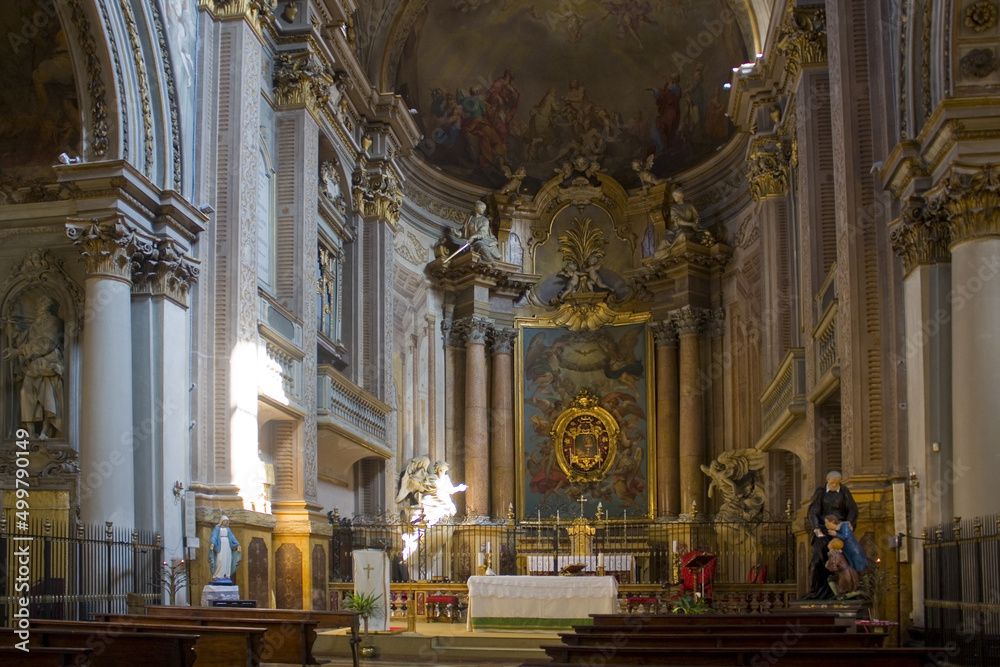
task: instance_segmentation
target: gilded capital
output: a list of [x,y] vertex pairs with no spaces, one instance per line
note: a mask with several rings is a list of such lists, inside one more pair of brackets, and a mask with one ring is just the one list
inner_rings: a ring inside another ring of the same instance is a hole
[[334,78],[326,68],[316,61],[312,53],[308,51],[278,53],[275,58],[272,79],[275,105],[279,107],[299,107],[303,106],[316,116],[320,110],[330,99],[331,90],[335,84]]
[[400,210],[403,197],[402,192],[394,175],[387,170],[369,171],[358,169],[353,176],[353,186],[352,191],[355,209],[364,217],[385,219],[393,228],[397,224],[400,214]]
[[518,330],[510,328],[493,328],[491,337],[492,351],[494,355],[505,354],[512,354],[515,342],[518,336]]
[[662,346],[675,347],[678,343],[678,333],[676,324],[673,320],[669,318],[661,322],[652,325],[651,328],[656,346]]
[[782,196],[787,192],[789,184],[789,155],[785,148],[776,136],[763,135],[754,139],[751,143],[748,157],[749,169],[747,175],[750,184],[752,197],[757,202],[771,197]]
[[700,335],[704,325],[708,318],[709,313],[706,309],[696,308],[689,306],[684,306],[679,309],[672,312],[670,318],[676,328],[679,335]]
[[216,20],[224,20],[245,19],[258,35],[262,34],[263,25],[274,20],[274,10],[277,6],[277,0],[198,0],[198,9],[208,12]]
[[148,293],[156,296],[163,295],[184,307],[187,307],[187,294],[192,284],[197,280],[198,269],[192,261],[184,256],[183,251],[177,243],[168,238],[160,238],[155,242],[151,253],[142,257],[136,266],[134,291]]
[[903,259],[904,269],[907,274],[918,265],[945,262],[951,260],[948,248],[951,238],[951,230],[941,198],[926,201],[919,197],[913,197],[905,202],[899,219],[893,226],[890,232],[890,242],[895,252]]
[[972,172],[954,170],[946,180],[943,195],[943,203],[951,224],[951,247],[966,240],[983,237],[1000,235],[1000,165],[986,165]]
[[824,5],[812,5],[791,8],[785,21],[777,48],[784,53],[786,60],[786,69],[789,74],[795,74],[802,66],[827,63],[827,53],[826,16]]
[[119,216],[103,219],[68,219],[66,229],[67,235],[80,250],[82,256],[86,262],[88,274],[92,276],[100,276],[117,279],[131,283],[133,266],[137,259],[149,254],[152,250],[151,245],[138,237],[134,229]]

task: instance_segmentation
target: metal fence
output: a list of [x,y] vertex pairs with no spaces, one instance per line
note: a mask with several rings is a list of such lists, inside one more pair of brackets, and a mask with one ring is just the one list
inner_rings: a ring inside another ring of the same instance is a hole
[[928,645],[949,647],[951,654],[949,664],[973,667],[1000,666],[1000,514],[987,517],[959,520],[932,530],[925,535],[924,552],[925,619]]
[[[352,550],[357,549],[378,549],[387,552],[391,564],[390,577],[393,582],[428,581],[463,583],[482,566],[490,566],[496,574],[555,574],[566,564],[583,561],[595,566],[598,553],[607,571],[616,575],[622,583],[677,583],[680,553],[694,549],[718,554],[714,579],[715,584],[780,583],[795,581],[794,540],[790,519],[772,519],[748,523],[705,520],[664,522],[615,520],[564,522],[484,518],[452,518],[432,526],[421,526],[382,517],[357,516],[349,519],[331,515],[332,528],[330,573],[332,582],[352,582]],[[417,546],[407,553],[407,538]]]
[[110,522],[100,526],[70,525],[48,521],[29,521],[25,525],[0,519],[0,626],[10,625],[22,598],[27,598],[30,618],[73,620],[87,620],[93,612],[127,613],[129,594],[141,596],[149,605],[161,603],[162,549],[160,534],[113,526]]

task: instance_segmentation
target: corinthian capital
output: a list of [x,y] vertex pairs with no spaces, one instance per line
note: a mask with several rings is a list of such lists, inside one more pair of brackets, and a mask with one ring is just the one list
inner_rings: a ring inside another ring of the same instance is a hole
[[684,306],[679,309],[671,313],[671,320],[674,324],[679,335],[700,335],[702,329],[708,318],[709,310],[688,306]]
[[354,173],[352,191],[355,208],[363,217],[384,219],[394,228],[399,219],[403,195],[395,176],[387,170],[368,171],[360,169]]
[[513,350],[514,344],[518,336],[518,330],[510,328],[493,328],[491,337],[492,351],[494,355],[503,354],[512,354]]
[[1000,235],[1000,165],[986,165],[970,172],[959,168],[952,171],[944,185],[943,204],[951,222],[951,246],[975,238]]
[[187,294],[192,284],[197,280],[198,270],[194,263],[184,256],[182,248],[170,238],[161,238],[155,242],[151,253],[140,260],[135,273],[135,291],[147,292],[153,295],[163,295],[184,307],[187,307]]
[[784,144],[780,143],[778,137],[764,135],[754,139],[751,144],[748,158],[749,168],[747,175],[751,188],[751,194],[756,202],[770,197],[783,196],[789,187],[789,163],[790,155]]
[[827,59],[827,43],[825,5],[796,6],[791,9],[782,28],[782,33],[777,47],[783,52],[786,58],[786,69],[792,75],[803,66],[826,63]]
[[290,106],[304,106],[315,114],[329,101],[331,90],[335,83],[334,77],[321,64],[317,63],[313,55],[308,50],[291,53],[280,53],[275,57],[273,75],[273,88],[275,104],[279,107]]
[[932,264],[949,261],[950,255],[948,248],[951,238],[951,232],[943,202],[940,198],[927,201],[919,197],[914,197],[905,202],[899,219],[890,231],[890,241],[895,252],[903,259],[905,272],[909,273],[915,267],[922,264]]
[[199,0],[198,5],[199,9],[206,11],[217,20],[245,19],[257,33],[261,34],[263,24],[274,20],[273,12],[277,5],[277,0]]
[[467,344],[485,344],[488,335],[493,328],[493,324],[488,318],[474,316],[467,318]]
[[678,333],[676,323],[671,319],[667,319],[661,322],[652,325],[651,329],[654,337],[655,346],[676,346],[678,342]]
[[66,229],[67,235],[80,250],[82,256],[86,262],[88,274],[94,276],[102,276],[131,282],[133,266],[138,259],[152,252],[151,245],[138,237],[134,229],[118,215],[103,219],[68,219]]

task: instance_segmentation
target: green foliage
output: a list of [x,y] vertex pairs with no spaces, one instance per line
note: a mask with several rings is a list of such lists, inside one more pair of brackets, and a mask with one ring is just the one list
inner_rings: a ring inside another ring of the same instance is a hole
[[358,612],[363,621],[365,641],[367,645],[369,635],[369,619],[380,611],[381,605],[379,601],[383,594],[366,593],[362,593],[355,591],[347,595],[344,606],[348,610]]
[[705,614],[716,613],[716,610],[709,606],[705,599],[701,597],[696,598],[689,594],[687,594],[676,600],[670,601],[672,613],[695,614]]

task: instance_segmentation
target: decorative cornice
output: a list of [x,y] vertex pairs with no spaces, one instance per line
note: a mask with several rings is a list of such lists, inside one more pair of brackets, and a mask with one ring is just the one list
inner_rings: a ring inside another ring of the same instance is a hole
[[494,327],[491,334],[490,339],[493,355],[507,354],[513,354],[514,344],[518,335],[518,330],[510,328]]
[[352,190],[355,210],[359,212],[364,218],[377,218],[385,220],[394,228],[400,218],[400,211],[403,195],[395,176],[387,170],[370,171],[359,169],[354,172]]
[[782,34],[777,45],[779,50],[785,55],[785,68],[790,76],[798,72],[803,66],[823,64],[827,62],[827,43],[825,5],[816,5],[792,7],[782,28]]
[[275,58],[272,77],[274,101],[277,107],[305,107],[318,119],[322,108],[330,101],[331,89],[335,84],[335,80],[328,70],[320,64],[311,52],[307,51],[277,53]]
[[131,283],[133,265],[138,257],[149,255],[152,251],[151,244],[138,238],[134,228],[128,224],[119,215],[103,219],[67,219],[66,234],[80,250],[90,276],[101,276],[120,280]]
[[951,230],[941,199],[933,199],[928,202],[919,197],[913,197],[905,202],[899,219],[890,231],[890,242],[895,252],[903,259],[904,269],[907,274],[918,265],[945,262],[950,261],[949,245],[951,237]]
[[277,0],[199,0],[198,5],[199,10],[207,11],[215,20],[221,21],[239,19],[245,19],[259,36],[263,36],[263,25],[275,21],[273,10],[277,7]]
[[710,311],[706,309],[692,307],[688,305],[680,308],[670,313],[670,318],[680,336],[689,335],[700,335],[705,324],[709,320]]
[[134,293],[150,293],[155,296],[162,295],[174,301],[183,307],[187,307],[187,294],[191,285],[197,280],[199,269],[192,261],[184,256],[182,248],[170,238],[160,238],[155,242],[152,252],[138,261],[135,276]]
[[944,184],[943,197],[943,204],[951,223],[951,240],[950,247],[971,239],[990,236],[1000,236],[1000,165],[986,165],[973,172],[963,171],[954,168]]
[[784,195],[788,191],[789,181],[789,156],[779,137],[775,135],[759,135],[752,140],[749,152],[748,161],[750,166],[747,176],[750,183],[752,197],[757,202],[772,197]]
[[676,347],[678,343],[678,333],[676,324],[673,320],[669,318],[661,322],[652,325],[651,328],[654,338],[654,342],[657,347],[661,346]]

